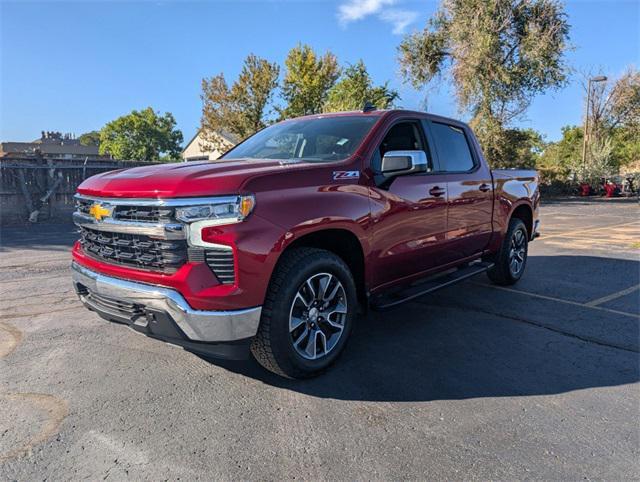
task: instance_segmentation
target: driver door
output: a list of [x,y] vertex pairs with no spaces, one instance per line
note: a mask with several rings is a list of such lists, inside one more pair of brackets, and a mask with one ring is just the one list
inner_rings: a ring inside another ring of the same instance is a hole
[[401,120],[390,127],[372,159],[373,172],[379,172],[380,161],[386,152],[400,150],[421,150],[425,152],[428,162],[427,172],[400,176],[390,180],[388,184],[377,185],[370,188],[371,212],[373,227],[372,255],[374,262],[373,272],[374,286],[377,287],[407,278],[435,268],[444,262],[441,256],[446,242],[447,224],[447,183],[444,175],[431,173],[434,169],[432,156],[420,120]]

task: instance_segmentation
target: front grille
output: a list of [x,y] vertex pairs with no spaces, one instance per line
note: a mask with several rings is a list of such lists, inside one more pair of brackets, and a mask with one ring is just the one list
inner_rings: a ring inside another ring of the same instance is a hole
[[114,213],[114,218],[118,220],[140,222],[162,223],[171,222],[174,212],[174,208],[151,206],[116,206]]
[[87,254],[98,259],[113,263],[121,264],[140,269],[153,270],[169,273],[174,272],[187,261],[187,244],[185,240],[163,240],[153,239],[148,236],[132,234],[104,232],[82,227],[80,229],[82,247]]
[[88,199],[80,198],[76,198],[76,207],[77,211],[83,214],[88,215],[89,215],[89,211],[91,206],[93,203],[93,201]]
[[[163,239],[167,238],[180,238],[185,232],[176,228],[184,228],[183,224],[175,221],[176,207],[164,205],[159,201],[150,203],[133,200],[120,199],[116,200],[86,198],[79,196],[76,199],[77,212],[92,218],[91,207],[97,203],[111,214],[101,227],[108,229],[107,221],[121,230],[123,226],[128,227],[125,233],[106,231],[94,228],[90,222],[79,221],[82,248],[87,255],[105,262],[146,270],[162,272],[167,274],[174,273],[187,262],[206,263],[221,284],[232,285],[236,284],[234,252],[230,247],[211,248],[189,247],[186,239]],[[131,234],[137,230],[153,235]],[[140,226],[147,223],[161,226]],[[159,234],[154,234],[158,228]]]
[[230,249],[205,249],[205,261],[217,278],[222,284],[235,284],[235,267],[233,251]]
[[204,263],[205,261],[204,249],[203,248],[195,247],[189,247],[188,250],[188,260],[191,262],[200,263]]
[[[119,204],[115,206],[111,218],[122,221],[143,222],[158,224],[172,222],[174,221],[175,208],[163,206],[123,205]],[[76,207],[78,212],[86,215],[90,215],[90,208],[96,201],[84,198],[76,198]],[[104,205],[109,205],[109,201],[100,201]]]

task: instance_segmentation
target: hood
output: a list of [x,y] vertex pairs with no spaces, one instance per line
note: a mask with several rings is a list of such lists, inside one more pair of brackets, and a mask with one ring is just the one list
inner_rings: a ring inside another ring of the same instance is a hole
[[310,165],[307,163],[251,159],[252,160],[187,162],[138,167],[118,170],[96,175],[82,182],[78,189],[79,194],[118,198],[166,198],[208,196],[237,193],[249,178],[268,173],[282,172]]

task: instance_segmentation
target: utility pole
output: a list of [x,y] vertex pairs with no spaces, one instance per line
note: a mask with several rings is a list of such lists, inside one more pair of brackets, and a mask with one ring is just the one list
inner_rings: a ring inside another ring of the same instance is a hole
[[596,76],[598,77],[589,78],[588,81],[587,97],[586,106],[586,115],[583,136],[583,142],[582,159],[583,169],[586,168],[587,137],[588,136],[589,122],[590,97],[591,93],[591,82],[602,82],[607,80],[607,76]]

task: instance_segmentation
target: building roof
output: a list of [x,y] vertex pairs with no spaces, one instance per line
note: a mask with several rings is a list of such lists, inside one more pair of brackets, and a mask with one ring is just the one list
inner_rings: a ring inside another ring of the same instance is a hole
[[38,151],[43,154],[62,155],[66,154],[79,155],[95,156],[99,155],[99,150],[98,146],[88,146],[74,143],[70,145],[66,144],[40,143],[26,142],[2,142],[0,145],[0,153],[6,154],[11,153],[32,154]]
[[[239,141],[235,135],[226,131],[220,131],[216,133],[228,142],[233,145],[237,144]],[[181,151],[184,153],[191,144],[199,137],[202,132],[202,128],[199,128],[189,142],[185,144],[185,148]]]

